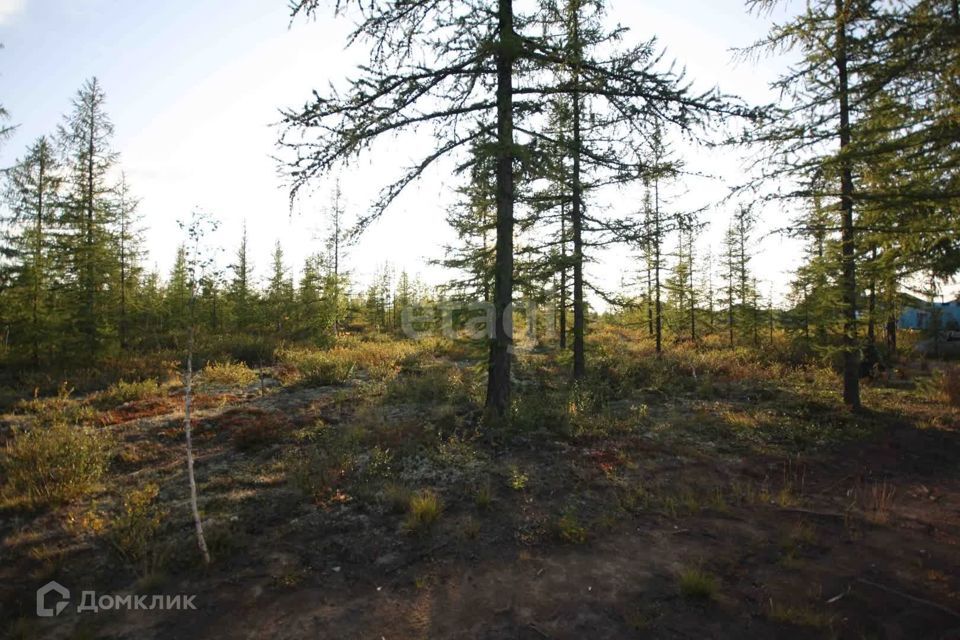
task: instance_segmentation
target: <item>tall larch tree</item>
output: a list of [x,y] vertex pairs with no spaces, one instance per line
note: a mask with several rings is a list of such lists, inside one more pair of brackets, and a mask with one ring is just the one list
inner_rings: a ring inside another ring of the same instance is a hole
[[[882,91],[895,77],[885,72],[890,37],[877,0],[812,0],[794,15],[772,25],[768,35],[746,52],[794,51],[800,59],[773,83],[785,102],[778,108],[770,111],[748,140],[764,150],[758,155],[761,179],[777,186],[768,197],[793,199],[821,197],[828,201],[835,221],[830,227],[840,235],[839,283],[842,299],[843,401],[853,410],[860,409],[860,347],[858,339],[857,214],[855,207],[867,194],[862,191],[862,167],[878,149],[865,114],[871,97]],[[765,14],[781,3],[777,0],[751,0],[746,4],[753,10]]]
[[[508,329],[513,290],[514,161],[517,155],[513,127],[519,105],[514,102],[514,79],[518,63],[529,45],[517,34],[527,21],[515,15],[512,0],[469,0],[462,2],[423,0],[397,4],[336,1],[336,12],[354,9],[359,20],[348,41],[368,43],[370,59],[344,95],[319,96],[299,110],[289,110],[283,115],[286,132],[280,142],[295,155],[288,166],[294,196],[306,183],[365,152],[380,136],[430,126],[434,134],[435,146],[384,189],[369,215],[360,219],[357,229],[362,229],[382,213],[405,188],[441,158],[482,140],[495,160],[496,237],[494,290],[495,330],[490,346],[486,404],[494,417],[506,418],[510,407],[510,367],[512,335]],[[292,4],[294,16],[316,14],[325,3],[318,0],[298,0]]]
[[50,300],[57,276],[53,254],[57,231],[56,218],[60,203],[61,169],[54,147],[47,137],[39,137],[28,149],[25,155],[8,171],[5,198],[11,215],[5,220],[10,230],[5,253],[13,266],[14,289],[10,306],[17,314],[22,333],[17,339],[28,346],[31,362],[35,368],[40,364],[41,352],[52,337],[51,333],[54,329]]
[[255,301],[255,291],[253,283],[253,265],[249,257],[247,226],[244,220],[240,244],[237,249],[234,260],[229,266],[232,275],[229,285],[228,293],[230,301],[234,327],[243,331],[253,323],[253,309]]
[[64,153],[66,168],[66,190],[61,223],[64,230],[65,250],[70,257],[73,277],[68,290],[73,324],[81,340],[82,353],[89,357],[98,355],[107,329],[109,284],[112,274],[116,272],[115,242],[112,234],[114,217],[114,186],[110,180],[110,173],[119,156],[111,147],[114,127],[105,110],[106,96],[96,77],[86,82],[73,99],[73,110],[66,115],[58,131],[58,137]]

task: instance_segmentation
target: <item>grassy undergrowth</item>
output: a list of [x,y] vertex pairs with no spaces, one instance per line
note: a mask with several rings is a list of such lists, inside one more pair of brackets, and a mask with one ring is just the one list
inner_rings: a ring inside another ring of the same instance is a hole
[[[314,514],[323,527],[349,514],[402,545],[452,537],[468,548],[495,534],[524,546],[555,544],[569,550],[588,548],[625,518],[672,522],[739,509],[794,509],[807,504],[803,457],[872,438],[893,420],[915,419],[930,427],[955,419],[953,369],[935,373],[908,390],[868,384],[863,394],[874,413],[850,415],[839,402],[837,375],[828,367],[780,360],[747,348],[727,349],[712,343],[671,345],[660,359],[643,332],[601,325],[589,336],[589,376],[574,383],[569,376],[570,356],[547,345],[518,352],[514,369],[514,392],[509,420],[492,426],[484,422],[485,361],[480,347],[433,339],[420,342],[346,337],[329,348],[282,345],[259,372],[240,359],[211,360],[201,371],[195,436],[201,462],[201,506],[218,559],[268,536],[270,527],[296,527],[293,515]],[[110,551],[112,560],[144,580],[169,572],[194,572],[182,458],[181,398],[175,379],[159,375],[118,381],[85,395],[64,384],[57,395],[28,397],[17,402],[0,454],[3,505],[30,519],[43,506],[72,534]],[[884,483],[873,483],[850,495],[848,510],[878,526],[890,522],[898,495]],[[729,581],[694,567],[677,574],[675,592],[700,604],[722,600]],[[783,566],[798,566],[819,541],[812,530],[801,527],[778,538],[777,559]],[[770,621],[827,629],[833,622],[799,603],[779,602],[764,613]],[[706,461],[742,459],[762,455],[766,466],[752,478],[715,472]],[[281,383],[245,401],[238,388],[254,384],[263,375]],[[366,535],[341,523],[347,537]],[[24,549],[42,548],[25,536]]]

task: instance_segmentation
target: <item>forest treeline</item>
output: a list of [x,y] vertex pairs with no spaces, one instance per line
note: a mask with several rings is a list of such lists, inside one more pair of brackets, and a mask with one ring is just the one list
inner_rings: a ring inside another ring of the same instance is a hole
[[[368,210],[347,220],[338,186],[329,199],[329,236],[304,265],[288,264],[279,245],[259,275],[254,274],[246,239],[198,272],[186,241],[168,275],[143,268],[145,231],[115,148],[103,89],[95,79],[83,85],[56,131],[33,142],[7,172],[0,280],[0,320],[4,364],[40,368],[182,348],[188,323],[232,358],[264,361],[281,341],[331,345],[341,331],[398,331],[403,307],[443,299],[492,301],[497,325],[489,344],[487,406],[491,416],[506,416],[510,405],[512,334],[504,329],[511,303],[522,298],[553,303],[560,312],[544,320],[559,329],[559,348],[572,350],[572,377],[588,375],[589,299],[603,300],[619,321],[645,325],[661,351],[669,340],[719,335],[728,346],[771,343],[775,331],[786,330],[801,357],[839,357],[846,404],[859,408],[859,375],[895,349],[895,323],[906,288],[921,282],[932,292],[960,268],[957,213],[960,104],[960,14],[956,0],[817,0],[797,6],[760,41],[739,51],[746,65],[756,56],[792,51],[794,61],[773,84],[781,99],[772,105],[748,105],[724,88],[698,91],[655,39],[638,40],[611,20],[604,0],[536,0],[517,9],[511,0],[417,1],[402,3],[337,2],[356,19],[351,46],[369,48],[369,62],[349,81],[283,113],[280,147],[294,197],[374,149],[382,137],[429,128],[433,147],[395,175]],[[463,182],[448,220],[460,239],[440,261],[455,273],[449,283],[431,290],[386,266],[368,287],[351,285],[342,247],[386,210],[406,187],[448,156]],[[698,240],[706,223],[705,210],[678,210],[671,197],[689,180],[676,140],[698,145],[740,147],[748,160],[744,183],[730,186],[730,198],[715,206],[729,218],[721,246],[706,248]],[[780,216],[782,231],[805,239],[804,261],[793,280],[786,304],[777,309],[751,265],[761,216]],[[626,246],[633,258],[621,268],[629,287],[613,292],[590,280],[585,268],[612,244]],[[292,2],[293,18],[317,16],[331,4],[317,0]],[[621,198],[622,207],[598,206],[603,194],[633,189],[640,199]],[[746,9],[767,17],[778,2],[750,0]]]
[[[383,136],[430,127],[435,147],[387,187],[362,226],[377,216],[413,181],[439,159],[456,152],[461,172],[470,176],[465,208],[457,218],[462,235],[480,237],[459,254],[459,266],[470,266],[496,307],[497,334],[490,344],[486,405],[491,415],[505,417],[510,405],[511,333],[503,327],[516,290],[559,271],[560,297],[572,309],[573,378],[586,376],[585,329],[588,288],[583,268],[600,246],[625,242],[652,262],[647,305],[654,307],[654,330],[660,344],[663,304],[661,292],[665,236],[695,230],[698,216],[661,207],[661,188],[684,177],[682,159],[671,153],[668,142],[680,136],[705,145],[723,142],[743,146],[752,162],[749,180],[732,188],[739,206],[726,244],[728,327],[734,327],[738,308],[756,302],[741,268],[747,254],[732,236],[743,233],[752,205],[778,213],[802,206],[809,212],[784,227],[809,239],[810,251],[793,291],[806,340],[825,343],[833,333],[843,358],[843,399],[852,409],[860,408],[861,349],[876,338],[876,318],[891,315],[903,281],[924,272],[934,281],[957,272],[957,123],[960,11],[955,0],[820,0],[786,5],[790,17],[772,23],[768,35],[739,53],[744,58],[792,51],[795,60],[773,84],[779,103],[752,107],[718,89],[698,93],[654,39],[628,42],[629,33],[607,19],[604,0],[544,0],[515,6],[513,0],[472,0],[456,3],[422,0],[398,5],[339,2],[336,8],[356,10],[351,45],[369,49],[369,61],[342,87],[318,93],[301,108],[287,110],[281,146],[291,152],[288,168],[294,193],[370,149]],[[620,212],[592,206],[599,190],[641,184],[647,194],[640,217],[629,203]],[[314,16],[328,4],[316,0],[293,2],[293,16]],[[781,3],[776,0],[749,0],[746,9],[769,18]],[[533,232],[538,241],[517,244],[518,234]]]
[[297,268],[286,260],[278,241],[269,264],[255,272],[245,229],[238,246],[193,272],[187,239],[176,249],[172,269],[165,274],[144,267],[146,230],[138,213],[138,201],[124,173],[120,157],[112,145],[113,126],[105,107],[105,92],[95,77],[84,84],[73,99],[72,107],[53,134],[36,139],[6,174],[2,265],[0,269],[0,324],[3,362],[13,368],[37,369],[88,366],[140,353],[183,350],[188,323],[196,323],[207,349],[216,355],[257,363],[271,360],[274,347],[284,341],[301,341],[329,346],[339,329],[396,330],[401,307],[431,295],[424,284],[402,272],[395,275],[386,264],[368,288],[354,292],[347,271],[338,268],[343,252],[339,244],[345,233],[337,222],[343,214],[339,190],[331,196],[331,231],[323,247]]

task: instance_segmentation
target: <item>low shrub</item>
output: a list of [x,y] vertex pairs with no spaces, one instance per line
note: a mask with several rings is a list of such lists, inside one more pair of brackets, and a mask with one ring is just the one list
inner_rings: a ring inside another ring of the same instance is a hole
[[354,473],[359,464],[360,445],[357,434],[336,428],[325,427],[313,435],[310,441],[288,451],[283,460],[283,465],[288,481],[297,489],[314,501],[322,501],[336,492],[349,475]]
[[556,393],[537,393],[525,392],[515,394],[511,407],[511,418],[510,423],[513,428],[520,431],[534,431],[545,430],[562,434],[569,434],[571,430],[571,417],[569,412],[570,408],[564,395]]
[[179,353],[161,353],[147,354],[127,354],[104,363],[102,368],[106,371],[114,373],[119,379],[128,380],[138,380],[155,379],[162,383],[178,376],[180,369],[178,359]]
[[564,513],[558,520],[556,524],[556,532],[561,541],[573,544],[582,544],[586,542],[588,537],[587,530],[572,513]]
[[89,427],[80,427],[59,422],[49,426],[36,426],[29,430],[16,432],[3,449],[0,464],[4,472],[7,490],[35,505],[64,503],[91,493],[96,489],[108,466],[111,443],[105,434]]
[[113,520],[107,534],[107,538],[117,552],[125,561],[145,576],[160,569],[166,558],[166,550],[160,542],[160,530],[166,514],[157,501],[160,489],[156,484],[150,483],[140,488],[131,490],[122,497],[120,511]]
[[351,378],[355,369],[355,363],[349,361],[340,353],[307,349],[284,349],[277,352],[278,363],[283,376],[281,380],[286,383],[296,382],[313,385],[334,385],[343,384]]
[[319,501],[335,489],[350,469],[346,463],[336,461],[314,446],[306,449],[293,449],[284,457],[284,467],[287,478],[291,485],[313,501]]
[[242,362],[223,361],[209,364],[203,368],[200,377],[202,382],[206,384],[222,385],[227,386],[247,386],[253,384],[258,378],[257,373]]
[[64,383],[60,387],[56,396],[50,397],[35,397],[31,399],[18,402],[15,407],[16,411],[27,414],[32,416],[34,424],[40,427],[48,427],[56,424],[71,425],[81,424],[86,425],[93,424],[96,420],[96,410],[92,406],[72,398],[73,388]]
[[466,400],[467,394],[463,376],[460,369],[454,364],[444,363],[433,363],[400,375],[391,381],[387,388],[387,398],[391,401],[414,404],[436,404],[451,401]]
[[417,345],[407,341],[365,341],[355,337],[346,336],[339,338],[334,347],[326,350],[300,347],[296,348],[284,348],[277,351],[276,356],[281,380],[286,383],[295,382],[324,385],[331,384],[342,384],[361,373],[373,380],[389,380],[397,374],[402,363],[417,355]]
[[402,362],[417,355],[418,346],[409,341],[384,341],[344,342],[331,351],[350,361],[365,372],[371,379],[382,380],[388,380],[395,376],[399,370]]
[[197,362],[224,360],[243,363],[249,366],[260,366],[272,363],[277,346],[277,341],[274,337],[243,335],[226,335],[217,337],[199,345],[197,349]]
[[260,449],[273,444],[280,440],[284,431],[284,424],[278,421],[270,421],[254,423],[238,429],[233,432],[233,441],[236,448],[241,451],[250,451]]
[[132,401],[119,406],[100,416],[99,421],[101,425],[112,425],[134,420],[138,420],[158,416],[177,411],[181,405],[183,401],[169,396],[151,397],[140,400]]
[[115,407],[129,402],[157,397],[163,394],[164,390],[157,380],[151,378],[136,382],[119,381],[97,395],[96,400],[97,404],[104,407]]
[[510,469],[510,477],[508,483],[511,488],[516,491],[522,491],[527,487],[529,480],[529,476],[518,467],[516,465],[512,465]]
[[245,451],[261,448],[276,443],[291,430],[291,424],[288,418],[280,411],[263,409],[249,406],[242,406],[229,409],[221,414],[201,423],[197,431],[200,436],[210,433],[228,433],[233,441],[234,445],[238,450]]

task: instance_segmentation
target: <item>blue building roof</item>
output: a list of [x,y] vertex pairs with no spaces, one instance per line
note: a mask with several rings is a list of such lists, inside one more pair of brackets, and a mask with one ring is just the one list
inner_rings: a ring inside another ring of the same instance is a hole
[[898,321],[898,328],[905,329],[926,329],[930,327],[935,315],[939,316],[939,327],[945,330],[952,327],[948,326],[955,324],[960,328],[960,301],[927,303],[922,306],[908,306],[903,309]]

